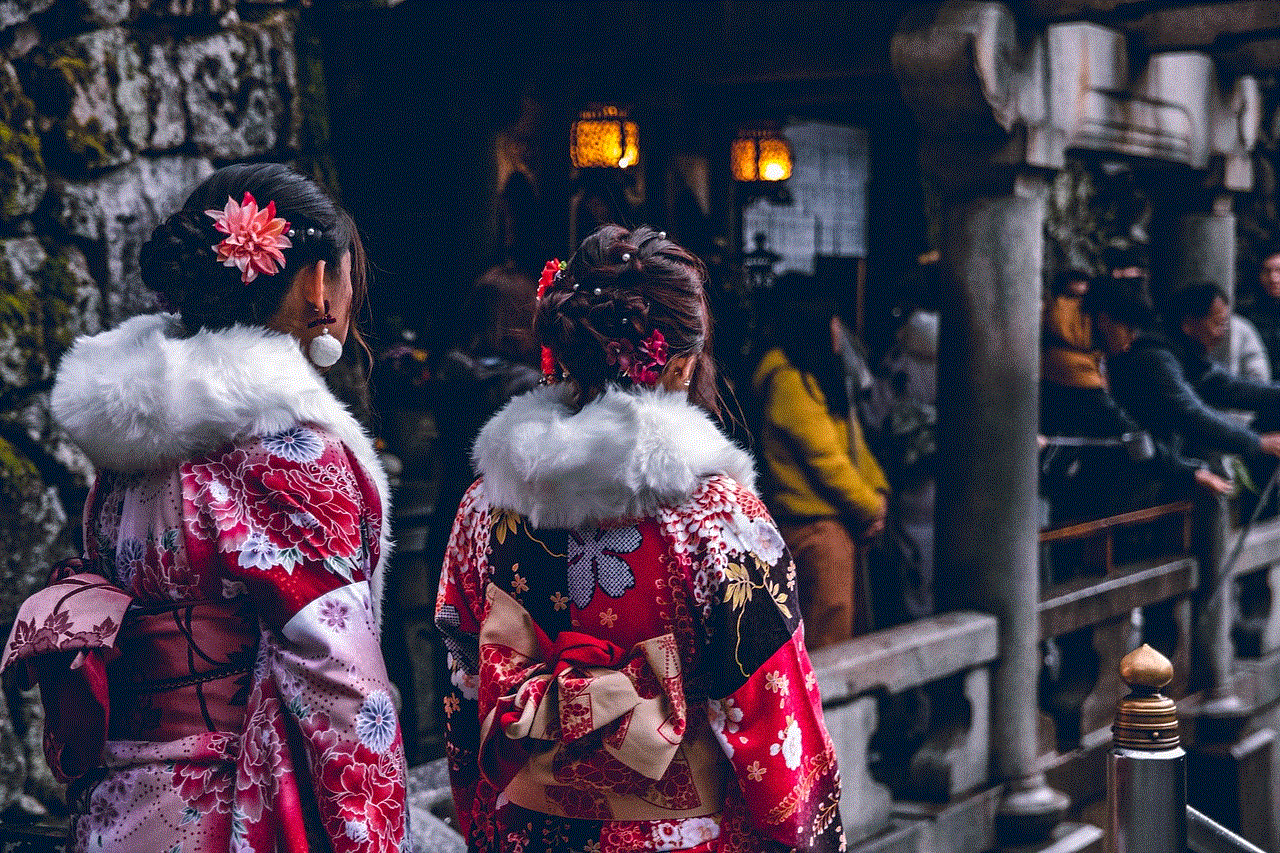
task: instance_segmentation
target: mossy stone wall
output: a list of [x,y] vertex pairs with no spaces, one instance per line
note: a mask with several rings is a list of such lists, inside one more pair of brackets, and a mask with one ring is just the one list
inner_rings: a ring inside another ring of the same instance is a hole
[[[52,421],[48,397],[58,360],[78,334],[94,332],[156,306],[137,275],[138,249],[158,222],[178,207],[189,189],[223,163],[244,159],[315,160],[317,139],[304,128],[303,91],[313,111],[324,104],[299,78],[296,38],[301,12],[298,3],[238,0],[0,0],[0,573],[0,630],[7,634],[19,603],[44,577],[50,564],[77,551],[79,511],[94,473],[89,462]],[[63,796],[40,756],[39,696],[10,691],[0,709],[0,821],[40,817]]]

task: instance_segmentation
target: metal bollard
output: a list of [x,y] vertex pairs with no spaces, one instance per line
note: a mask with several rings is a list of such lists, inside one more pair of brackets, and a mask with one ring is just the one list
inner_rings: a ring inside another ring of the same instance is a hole
[[1179,744],[1176,704],[1159,691],[1172,680],[1173,670],[1169,660],[1145,643],[1122,659],[1119,674],[1132,691],[1118,704],[1113,730],[1113,746],[1108,759],[1108,787],[1109,813],[1107,839],[1107,853],[1168,853],[1187,850],[1186,756]]

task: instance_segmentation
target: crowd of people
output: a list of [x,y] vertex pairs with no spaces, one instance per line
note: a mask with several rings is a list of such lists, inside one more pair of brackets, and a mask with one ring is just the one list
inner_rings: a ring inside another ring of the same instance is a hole
[[[808,651],[934,612],[933,534],[939,313],[916,305],[902,312],[893,345],[873,365],[833,299],[810,276],[784,274],[769,294],[750,378],[739,384],[753,453],[736,443],[714,358],[706,267],[661,230],[605,225],[535,279],[507,264],[485,272],[471,289],[453,347],[443,353],[421,393],[438,411],[444,472],[429,547],[441,552],[435,622],[449,661],[439,683],[458,826],[471,850],[842,850],[838,772]],[[316,183],[281,165],[225,166],[201,184],[141,250],[142,275],[164,309],[76,342],[60,366],[51,399],[56,417],[100,469],[83,517],[84,554],[53,567],[47,587],[24,602],[0,663],[17,685],[40,683],[47,710],[46,752],[54,772],[71,786],[72,850],[407,850],[406,765],[396,695],[379,648],[383,579],[392,545],[388,481],[371,440],[321,379],[349,344],[367,351],[356,322],[367,291],[364,252],[352,220]],[[1176,289],[1156,312],[1142,266],[1121,263],[1101,278],[1064,270],[1044,301],[1041,412],[1043,491],[1057,520],[1119,511],[1198,489],[1224,494],[1234,488],[1221,454],[1239,459],[1237,479],[1268,481],[1280,446],[1280,243],[1265,253],[1246,317],[1212,281]]]
[[[1124,275],[1121,269],[1093,279],[1075,270],[1064,273],[1045,306],[1041,425],[1047,459],[1041,488],[1051,507],[1050,519],[1058,521],[1103,516],[1188,495],[1196,488],[1225,495],[1248,483],[1247,504],[1270,477],[1280,452],[1280,385],[1270,382],[1272,354],[1259,330],[1267,329],[1272,350],[1280,346],[1273,333],[1280,319],[1267,288],[1280,292],[1280,245],[1264,247],[1254,296],[1245,316],[1233,312],[1228,294],[1216,282],[1200,281],[1173,290],[1155,307],[1145,275]],[[1111,440],[1117,447],[1057,449],[1059,437]],[[1150,453],[1124,453],[1125,436],[1148,435]],[[1269,285],[1273,266],[1277,282]]]

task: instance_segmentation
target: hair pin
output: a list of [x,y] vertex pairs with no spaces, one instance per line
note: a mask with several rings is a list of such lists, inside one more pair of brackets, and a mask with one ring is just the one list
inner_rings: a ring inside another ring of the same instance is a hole
[[597,287],[593,289],[593,294],[596,296],[600,296],[602,293],[602,289],[599,287]]
[[667,232],[663,231],[659,231],[658,234],[659,239],[661,239],[665,240],[667,237]]
[[628,252],[629,253],[623,253],[621,257],[622,262],[625,263],[630,262],[632,255]]

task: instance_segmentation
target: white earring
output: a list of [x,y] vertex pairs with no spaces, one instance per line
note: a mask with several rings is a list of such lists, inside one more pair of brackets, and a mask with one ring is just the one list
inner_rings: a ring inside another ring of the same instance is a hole
[[327,328],[323,328],[320,335],[312,339],[308,347],[308,357],[317,367],[326,368],[331,366],[337,362],[341,356],[343,349],[341,342],[335,337],[330,334]]

